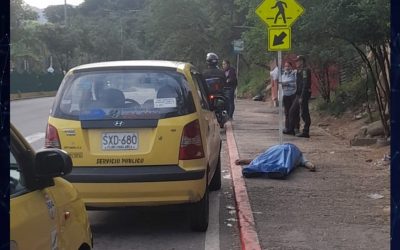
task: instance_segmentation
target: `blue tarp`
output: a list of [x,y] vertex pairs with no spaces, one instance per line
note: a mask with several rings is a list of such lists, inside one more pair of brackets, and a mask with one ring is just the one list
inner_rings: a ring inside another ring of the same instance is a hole
[[271,178],[283,178],[287,176],[297,165],[303,164],[305,160],[302,153],[294,144],[289,143],[285,143],[279,145],[273,146],[257,157],[251,161],[249,165],[243,168],[242,173],[244,177],[256,177],[266,175]]

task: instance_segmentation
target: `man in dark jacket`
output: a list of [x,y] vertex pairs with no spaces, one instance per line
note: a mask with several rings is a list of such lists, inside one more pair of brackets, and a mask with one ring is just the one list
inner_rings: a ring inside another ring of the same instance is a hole
[[226,82],[226,78],[224,72],[218,68],[218,60],[219,60],[218,56],[214,53],[208,53],[206,58],[207,68],[202,73],[203,76],[206,81],[208,94],[211,94],[222,93],[223,87]]
[[229,105],[228,106],[228,114],[230,119],[234,118],[233,117],[233,114],[235,109],[234,96],[237,85],[237,80],[236,71],[232,66],[231,68],[230,63],[229,61],[225,59],[222,64],[225,75],[227,80],[226,81],[225,87],[227,90],[225,91],[227,96]]
[[208,53],[206,59],[207,69],[205,69],[202,73],[202,74],[205,79],[209,79],[215,77],[220,78],[226,82],[226,78],[224,72],[218,68],[218,60],[219,60],[218,56],[214,53]]
[[296,79],[296,98],[291,108],[290,113],[290,117],[296,117],[300,108],[301,117],[304,123],[304,127],[302,132],[295,135],[298,137],[302,137],[309,138],[309,132],[311,121],[309,110],[309,100],[311,96],[311,70],[308,68],[306,68],[306,64],[305,57],[300,54],[296,59],[297,72]]

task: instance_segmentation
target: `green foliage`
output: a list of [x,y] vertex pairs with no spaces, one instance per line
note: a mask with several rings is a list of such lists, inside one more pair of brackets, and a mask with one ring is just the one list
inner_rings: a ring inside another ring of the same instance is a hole
[[269,75],[267,78],[267,73],[265,69],[263,69],[260,67],[251,67],[253,68],[245,69],[243,70],[244,74],[240,75],[240,81],[238,87],[238,95],[240,96],[244,96],[251,97],[260,94],[266,89],[266,86],[265,81],[269,79]]
[[[320,98],[317,101],[317,109],[322,111],[326,111],[332,115],[339,116],[347,110],[353,110],[358,108],[362,106],[362,104],[374,98],[374,91],[370,91],[373,87],[373,83],[364,79],[357,77],[352,80],[351,82],[341,85],[336,89],[331,103],[326,102]],[[368,86],[369,91],[367,92],[366,83]]]
[[66,71],[70,68],[71,62],[75,55],[79,46],[79,37],[82,35],[79,30],[75,29],[71,27],[66,27],[55,24],[47,24],[42,26],[38,32],[38,36],[45,43],[48,50],[54,57],[57,61],[61,70],[65,70]]
[[[40,25],[35,21],[26,20],[23,25],[18,28],[19,31],[13,30],[11,37],[12,41],[10,49],[11,55],[12,66],[13,70],[20,71],[24,70],[25,63],[29,64],[29,71],[41,71],[40,65],[42,62],[43,57],[42,56],[45,52],[45,47],[42,42],[37,35]],[[24,34],[23,36],[19,35],[13,36],[15,34]]]
[[[266,70],[260,67],[276,57],[276,52],[266,52],[267,38],[266,26],[254,12],[262,0],[117,0],[86,0],[77,7],[68,6],[68,27],[64,25],[64,5],[48,7],[45,11],[50,23],[45,25],[34,24],[28,21],[37,18],[21,0],[11,0],[12,55],[11,60],[15,65],[27,60],[36,67],[34,71],[42,71],[47,68],[50,55],[54,57],[54,69],[65,70],[80,64],[98,61],[115,60],[159,59],[189,61],[201,68],[205,63],[206,52],[215,52],[222,58],[234,58],[231,41],[242,38],[245,44],[245,51],[240,55],[241,61],[239,76],[239,93],[244,94],[256,95],[266,87],[264,81],[268,78]],[[330,65],[352,60],[355,55],[354,45],[363,49],[368,45],[383,45],[389,38],[389,12],[390,4],[388,0],[301,0],[305,12],[292,27],[292,49],[290,53],[307,55],[308,63],[321,72]],[[343,94],[352,89],[343,89],[341,94],[332,98],[337,103],[341,103],[341,97],[349,105],[348,101],[353,98],[357,100],[357,95]]]
[[246,61],[249,61],[251,65],[264,65],[268,61],[274,58],[277,52],[271,52],[267,53],[267,31],[265,23],[256,15],[255,10],[262,1],[256,0],[236,0],[235,2],[239,7],[240,10],[247,11],[246,16],[245,26],[250,27],[242,32],[242,39],[244,40],[245,48],[243,55],[246,59]]
[[[45,8],[44,13],[48,21],[55,24],[65,24],[65,10],[64,5],[52,5]],[[75,9],[70,5],[66,5],[67,17],[69,19],[73,19],[73,18],[76,14]]]
[[35,12],[30,9],[23,1],[24,0],[10,0],[10,27],[11,31],[17,32],[21,25],[23,25],[23,22],[29,20],[36,20],[38,16]]
[[209,37],[204,31],[208,24],[207,17],[198,3],[186,0],[167,0],[165,1],[151,1],[145,11],[148,16],[144,27],[146,43],[148,50],[148,57],[155,59],[163,59],[183,61],[191,61],[197,63],[203,63],[208,46]]

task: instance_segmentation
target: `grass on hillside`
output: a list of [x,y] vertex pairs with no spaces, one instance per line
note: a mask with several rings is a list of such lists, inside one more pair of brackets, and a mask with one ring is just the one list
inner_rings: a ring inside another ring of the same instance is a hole
[[339,86],[336,90],[331,93],[331,102],[329,103],[326,102],[321,98],[318,99],[317,108],[318,110],[326,112],[331,115],[337,116],[341,116],[345,111],[350,110],[354,110],[361,107],[368,99],[370,104],[375,102],[375,93],[371,83],[368,81],[368,95],[367,93],[365,80],[359,77],[354,79],[350,82],[344,83]]
[[263,94],[261,93],[265,92],[266,86],[266,81],[269,80],[269,72],[266,70],[259,67],[253,67],[255,68],[246,69],[248,70],[244,71],[242,75],[239,75],[238,94],[239,97],[252,97],[256,95]]

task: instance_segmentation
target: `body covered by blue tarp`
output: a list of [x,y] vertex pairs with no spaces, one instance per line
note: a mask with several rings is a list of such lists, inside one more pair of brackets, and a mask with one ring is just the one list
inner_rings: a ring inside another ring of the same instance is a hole
[[283,178],[287,176],[296,166],[305,162],[302,152],[293,144],[289,143],[273,146],[257,157],[251,161],[249,165],[243,168],[242,173],[244,177],[255,177],[260,176],[265,174],[269,177],[274,178]]

